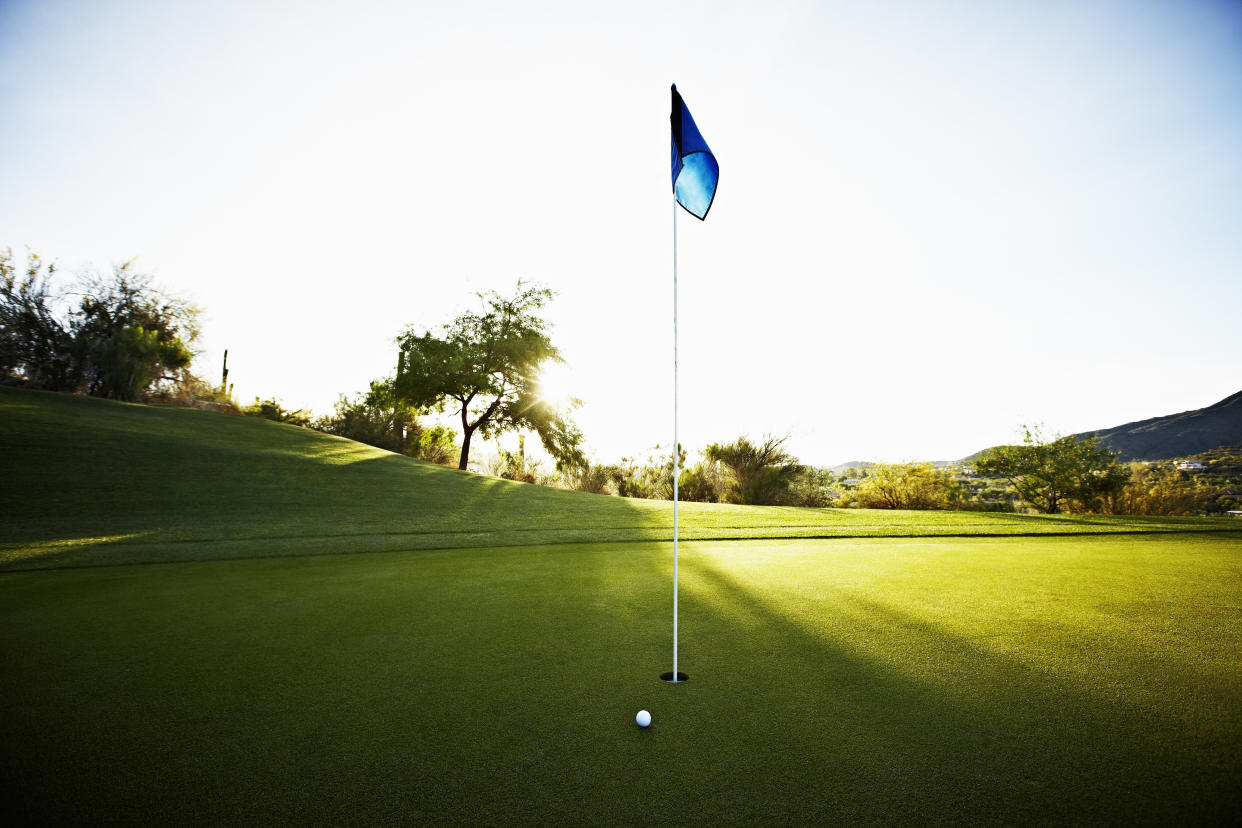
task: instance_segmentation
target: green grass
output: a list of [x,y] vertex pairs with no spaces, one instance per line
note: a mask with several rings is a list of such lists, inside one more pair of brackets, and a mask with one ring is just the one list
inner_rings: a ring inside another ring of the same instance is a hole
[[[670,667],[671,544],[660,542],[668,506],[565,493],[465,476],[290,428],[214,415],[0,389],[7,573],[0,574],[0,774],[7,781],[0,822],[192,824],[421,823],[995,823],[1220,824],[1237,820],[1242,803],[1242,537],[1228,521],[986,520],[984,516],[689,508],[691,526],[708,538],[681,545],[681,666],[692,680],[675,688],[656,679]],[[646,732],[632,722],[640,707],[655,715]],[[808,530],[821,538],[762,538]],[[460,548],[420,548],[431,538]]]
[[[1143,537],[697,542],[683,548],[681,665],[691,682],[675,688],[656,679],[669,666],[669,560],[667,544],[557,546],[213,562],[9,574],[1,583],[0,630],[3,766],[19,819],[180,824],[431,821],[604,822],[1073,822],[1213,824],[1236,818],[1242,737],[1239,547],[1231,538]],[[655,714],[649,732],[633,726],[640,707]]]
[[[263,420],[181,408],[160,408],[0,387],[0,439],[6,519],[0,527],[0,570],[296,555],[583,542],[661,540],[672,536],[672,504],[568,492],[458,472],[316,432]],[[1132,518],[723,506],[718,504],[682,504],[681,536],[690,539],[883,537],[1242,530],[1242,522],[1192,518]]]

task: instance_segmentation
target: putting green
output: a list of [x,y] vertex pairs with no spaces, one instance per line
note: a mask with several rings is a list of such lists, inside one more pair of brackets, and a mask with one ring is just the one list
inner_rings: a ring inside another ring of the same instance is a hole
[[[674,688],[656,677],[670,668],[671,546],[663,543],[560,545],[184,563],[13,573],[0,576],[0,740],[9,816],[19,821],[185,823],[566,822],[616,823],[1058,822],[1221,823],[1237,817],[1242,769],[1242,545],[1235,534],[1104,537],[922,538],[697,542],[682,545],[681,664],[691,681]],[[647,731],[633,724],[640,707],[655,717]]]

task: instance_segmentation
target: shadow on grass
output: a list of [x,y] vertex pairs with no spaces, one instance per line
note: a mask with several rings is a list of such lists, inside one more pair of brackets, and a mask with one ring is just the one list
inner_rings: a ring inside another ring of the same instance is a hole
[[[32,424],[26,424],[24,440],[13,439],[15,469],[5,522],[0,527],[0,571],[146,563],[379,552],[423,549],[669,539],[673,504],[563,491],[451,470],[322,435],[264,422],[239,423],[203,411],[152,418],[143,407],[109,407],[101,411],[131,432],[67,430],[54,444]],[[1242,531],[1242,521],[1182,522],[1166,518],[1135,519],[945,512],[899,513],[682,504],[683,538],[708,539],[953,536],[1183,531]],[[156,429],[158,440],[136,430],[144,424]]]
[[[980,638],[954,632],[822,575],[837,555],[830,543],[802,560],[815,571],[812,589],[795,577],[746,579],[747,569],[781,564],[731,545],[689,544],[682,548],[682,663],[692,681],[673,689],[655,677],[668,668],[671,544],[555,547],[376,557],[357,563],[340,558],[13,576],[0,632],[9,752],[0,763],[22,775],[9,807],[44,822],[154,822],[172,824],[588,823],[837,824],[1219,823],[1236,813],[1237,725],[1213,733],[1180,731],[1169,709],[1222,699],[1202,690],[1146,702],[1125,693],[1147,689],[1132,680],[1095,690],[1056,672],[1065,659],[1089,658],[1096,640],[1048,625],[1028,632],[1037,656],[1013,658]],[[876,542],[859,566],[881,567],[891,556]],[[639,732],[632,717],[642,707],[656,714],[653,728]]]
[[[738,712],[730,749],[714,762],[713,774],[736,777],[740,790],[753,775],[786,789],[803,789],[817,797],[796,820],[989,823],[1219,824],[1235,818],[1242,802],[1235,784],[1241,767],[1236,748],[1221,743],[1219,734],[1187,731],[1177,718],[1179,698],[1165,698],[1162,705],[1143,704],[1112,687],[1087,689],[1056,676],[1059,659],[1091,657],[1060,640],[1039,654],[1040,662],[1019,660],[874,600],[842,590],[815,597],[770,596],[751,588],[705,556],[688,555],[687,670],[703,685],[719,675],[748,688],[754,713]],[[780,820],[784,814],[774,797],[772,808],[742,799],[732,805],[749,820]],[[1187,698],[1188,705],[1219,701]],[[810,626],[798,614],[817,619]]]

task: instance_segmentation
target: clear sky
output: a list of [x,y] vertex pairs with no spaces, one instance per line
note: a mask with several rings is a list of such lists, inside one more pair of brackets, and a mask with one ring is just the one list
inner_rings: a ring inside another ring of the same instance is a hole
[[1200,407],[1242,389],[1242,4],[1235,2],[758,2],[754,3],[84,2],[0,2],[0,247],[32,248],[70,273],[138,257],[140,268],[207,310],[198,373],[217,378],[225,347],[238,398],[271,397],[324,414],[338,396],[394,369],[394,337],[407,325],[438,326],[468,307],[476,290],[511,291],[519,276],[558,291],[550,312],[572,390],[586,401],[577,416],[597,460],[611,461],[672,439],[672,202],[669,175],[669,84],[676,82],[722,167],[719,191],[707,222],[680,215],[681,442],[691,448],[741,435],[790,434],[790,448],[807,463],[956,458],[1012,438],[1022,422],[1067,433]]

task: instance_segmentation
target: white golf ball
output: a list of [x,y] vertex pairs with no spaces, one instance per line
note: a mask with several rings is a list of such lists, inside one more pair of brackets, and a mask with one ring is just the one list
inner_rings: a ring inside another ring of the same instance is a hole
[[650,713],[646,710],[640,710],[636,716],[636,722],[641,727],[647,727],[651,724],[652,718]]

